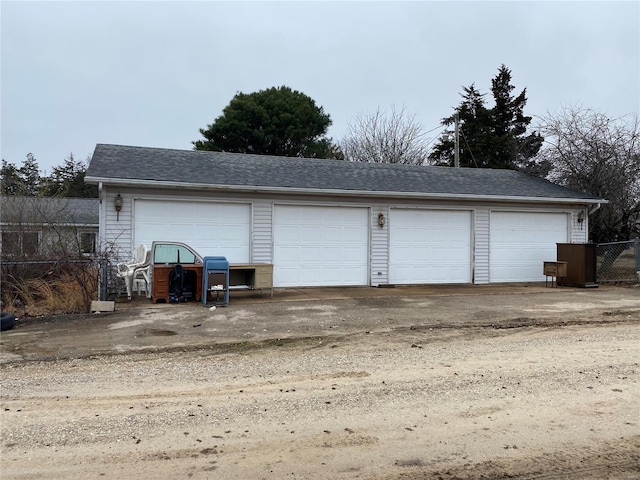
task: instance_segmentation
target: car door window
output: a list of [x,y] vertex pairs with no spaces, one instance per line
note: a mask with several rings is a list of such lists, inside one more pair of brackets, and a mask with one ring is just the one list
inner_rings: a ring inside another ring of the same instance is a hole
[[175,264],[179,263],[182,264],[192,264],[196,263],[196,257],[194,253],[184,246],[171,244],[159,244],[155,246],[154,257],[154,264],[164,264],[168,263]]

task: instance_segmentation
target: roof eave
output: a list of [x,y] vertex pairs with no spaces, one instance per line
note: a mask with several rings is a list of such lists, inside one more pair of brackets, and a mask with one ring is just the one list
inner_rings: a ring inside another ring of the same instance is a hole
[[14,222],[10,221],[1,221],[0,226],[5,226],[9,227],[13,226],[28,227],[50,227],[79,228],[99,228],[99,223],[69,223],[67,222],[63,223],[59,223],[54,221],[32,222],[26,222],[18,221]]
[[511,196],[439,193],[378,191],[329,189],[319,189],[288,187],[249,186],[235,185],[216,185],[185,182],[159,181],[98,177],[89,176],[85,178],[85,183],[96,183],[101,182],[105,185],[136,186],[167,188],[183,188],[188,187],[206,190],[229,192],[273,193],[316,195],[367,196],[391,198],[420,198],[444,200],[476,200],[499,201],[516,201],[530,203],[594,204],[608,204],[608,200],[573,197],[571,198]]

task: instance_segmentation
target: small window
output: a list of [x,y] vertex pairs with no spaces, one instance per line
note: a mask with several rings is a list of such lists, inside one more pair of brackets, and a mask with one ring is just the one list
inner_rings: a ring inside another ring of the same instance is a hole
[[24,232],[22,238],[22,251],[23,255],[28,256],[36,255],[38,252],[38,232]]
[[17,255],[32,256],[38,254],[38,243],[39,237],[38,232],[2,232],[2,253],[5,255]]
[[2,253],[5,255],[20,255],[20,234],[17,232],[2,232]]
[[81,250],[83,254],[94,254],[96,251],[96,232],[84,232],[80,234],[80,238]]

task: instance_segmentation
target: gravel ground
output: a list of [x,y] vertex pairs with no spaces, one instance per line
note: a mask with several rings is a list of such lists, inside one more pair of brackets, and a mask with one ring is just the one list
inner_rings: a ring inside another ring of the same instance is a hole
[[[340,313],[331,309],[333,322],[342,327],[343,334],[303,330],[304,336],[228,344],[224,350],[185,344],[180,351],[130,351],[53,358],[45,353],[25,360],[17,342],[23,335],[2,338],[3,350],[14,348],[20,355],[1,364],[2,479],[96,478],[353,479],[640,479],[640,328],[640,300],[632,289],[616,303],[576,309],[575,300],[557,299],[553,311],[562,317],[535,323],[533,314],[524,322],[480,322],[476,325],[408,323],[375,329],[350,329],[341,323]],[[326,319],[325,300],[315,309],[304,308],[306,319]],[[363,316],[381,307],[377,299],[358,302]],[[15,333],[43,330],[43,325],[33,325]],[[549,315],[549,309],[542,306],[540,315]]]

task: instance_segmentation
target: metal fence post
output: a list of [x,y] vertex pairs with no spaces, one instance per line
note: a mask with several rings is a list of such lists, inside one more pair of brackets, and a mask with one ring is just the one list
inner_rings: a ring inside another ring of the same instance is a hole
[[99,300],[103,301],[107,300],[108,294],[108,276],[107,272],[108,262],[106,259],[100,259],[100,279],[99,296]]
[[640,283],[640,239],[636,238],[634,244],[635,242],[635,253],[636,271],[638,275],[638,280]]

